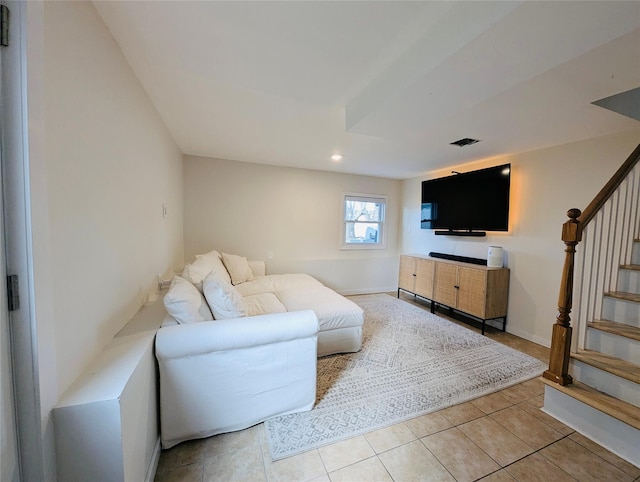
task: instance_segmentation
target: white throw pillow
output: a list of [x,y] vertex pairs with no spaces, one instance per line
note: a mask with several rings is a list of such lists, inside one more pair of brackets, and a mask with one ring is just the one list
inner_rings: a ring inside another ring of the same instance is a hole
[[204,294],[215,319],[218,320],[242,317],[247,316],[248,310],[247,306],[241,294],[216,271],[212,271],[204,278],[203,285]]
[[169,314],[180,324],[214,320],[213,316],[203,295],[195,287],[192,283],[178,276],[174,276],[169,289],[163,299],[164,306]]
[[222,260],[230,276],[232,285],[237,285],[254,279],[253,273],[248,263],[247,258],[241,256],[224,253],[222,253]]
[[204,279],[210,272],[214,270],[218,271],[221,276],[229,282],[231,282],[231,279],[221,259],[220,253],[215,250],[213,250],[205,254],[197,255],[195,261],[184,268],[182,275],[183,278],[191,282],[201,292],[203,291],[202,287],[202,283]]

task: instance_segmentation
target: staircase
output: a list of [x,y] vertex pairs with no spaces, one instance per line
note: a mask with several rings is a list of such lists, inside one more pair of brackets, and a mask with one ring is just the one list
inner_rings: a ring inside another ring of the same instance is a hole
[[640,239],[633,242],[633,264],[619,266],[618,291],[603,294],[602,319],[587,322],[586,346],[570,355],[570,370],[574,383],[564,386],[546,380],[545,398],[543,410],[578,431],[635,465],[640,466]]
[[[620,205],[620,199],[632,199],[630,212],[608,216],[606,212],[587,229],[586,225],[597,215],[590,213],[584,218],[591,205],[581,214],[579,210],[571,210],[563,231],[567,254],[560,296],[558,321],[554,327],[549,370],[544,375],[545,388],[544,411],[633,464],[640,467],[640,238],[640,211],[638,207],[640,194],[640,147],[634,153],[636,159],[626,175],[631,174],[631,181],[612,203]],[[574,289],[574,252],[584,233],[582,263],[577,264]],[[577,297],[576,321],[573,328],[569,322],[573,294]],[[619,243],[611,241],[611,231],[625,231]],[[625,226],[620,229],[620,217]]]

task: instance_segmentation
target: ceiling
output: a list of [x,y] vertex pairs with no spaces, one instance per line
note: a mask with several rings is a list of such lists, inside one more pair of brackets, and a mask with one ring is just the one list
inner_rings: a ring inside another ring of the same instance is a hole
[[[591,103],[640,86],[640,1],[571,1],[288,1],[196,1],[93,1],[96,7],[183,153],[191,155],[402,179],[462,163],[558,145],[640,127],[639,121]],[[464,148],[449,144],[466,136],[482,141]],[[330,160],[332,154],[344,155],[340,162]]]

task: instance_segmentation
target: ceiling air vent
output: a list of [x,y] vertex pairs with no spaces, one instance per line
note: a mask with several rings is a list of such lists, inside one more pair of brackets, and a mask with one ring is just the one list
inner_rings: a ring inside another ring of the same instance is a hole
[[460,147],[462,147],[474,144],[478,142],[479,142],[479,140],[470,138],[464,138],[451,143],[449,144],[454,145],[456,145]]

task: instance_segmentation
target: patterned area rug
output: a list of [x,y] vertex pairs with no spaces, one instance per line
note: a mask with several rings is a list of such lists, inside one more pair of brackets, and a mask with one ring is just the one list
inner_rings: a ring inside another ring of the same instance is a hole
[[541,375],[547,366],[540,361],[430,313],[406,302],[384,294],[352,296],[351,299],[365,310],[363,349],[357,353],[329,356],[318,359],[317,401],[313,410],[269,419],[265,423],[272,459],[277,460],[381,428],[473,399]]

